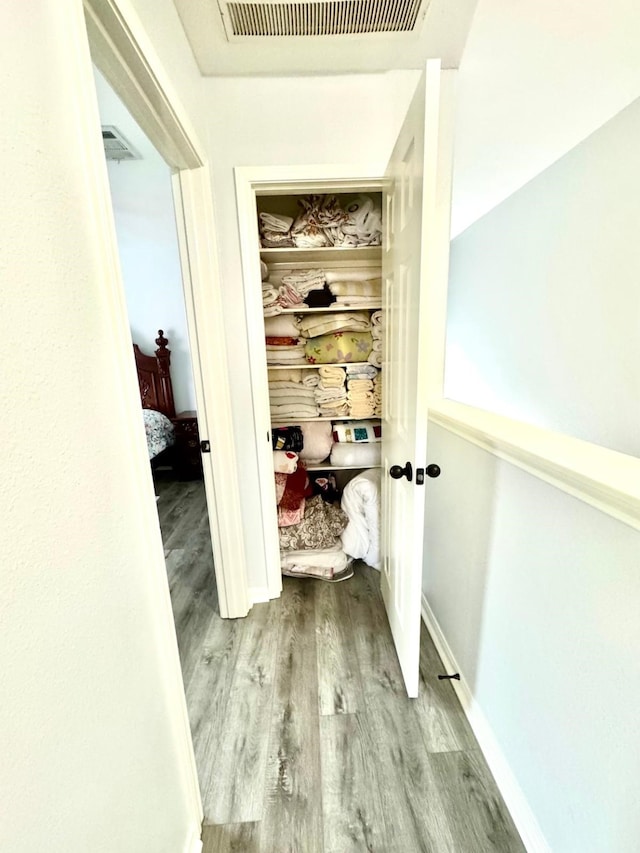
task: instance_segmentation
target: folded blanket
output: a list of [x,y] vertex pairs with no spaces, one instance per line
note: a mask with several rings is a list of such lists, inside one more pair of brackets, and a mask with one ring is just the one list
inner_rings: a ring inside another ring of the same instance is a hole
[[348,331],[367,331],[371,329],[370,316],[365,312],[335,312],[333,313],[320,313],[301,316],[298,321],[298,326],[301,336],[308,338],[314,338],[331,332]]
[[372,365],[366,362],[364,363],[349,365],[345,368],[346,372],[347,380],[358,378],[371,378],[375,383],[375,378],[379,375],[379,371]]
[[322,387],[326,388],[331,387],[339,387],[344,386],[345,380],[345,372],[344,368],[327,366],[321,366],[318,371],[319,376]]
[[336,540],[345,529],[348,519],[346,515],[338,505],[326,502],[318,495],[306,499],[305,511],[302,521],[294,525],[289,525],[279,530],[280,547],[281,551],[293,550],[330,548],[335,547]]
[[268,379],[269,383],[277,381],[286,381],[300,383],[302,382],[302,370],[299,368],[292,368],[278,369],[270,368],[268,371]]
[[348,482],[343,491],[341,505],[348,518],[348,523],[341,537],[344,550],[352,557],[362,560],[375,569],[380,569],[381,564],[380,555],[381,513],[380,484],[381,478],[379,470],[367,470],[359,474]]
[[322,404],[319,407],[319,415],[323,417],[346,417],[350,414],[348,401],[347,403],[346,399],[342,401],[333,401]]
[[340,281],[369,281],[377,278],[381,278],[383,270],[379,267],[377,268],[354,270],[337,270],[331,271],[327,270],[325,274],[327,283],[331,284]]
[[305,350],[301,348],[293,348],[289,350],[285,348],[276,348],[273,350],[267,350],[266,354],[267,364],[299,364],[304,363]]
[[319,464],[329,457],[333,443],[332,426],[331,422],[319,422],[317,423],[307,423],[299,425],[303,435],[303,448],[300,453],[300,457],[307,465]]
[[335,442],[360,443],[368,443],[381,441],[381,425],[378,421],[365,420],[357,422],[335,423],[332,426],[332,437]]
[[324,404],[335,401],[341,401],[347,399],[347,393],[345,388],[327,388],[327,389],[319,387],[315,389],[314,396],[316,403],[324,405]]
[[293,241],[288,233],[276,232],[278,231],[263,230],[261,233],[261,245],[265,248],[276,248],[293,247],[294,245]]
[[268,336],[265,339],[266,346],[271,348],[276,347],[289,347],[298,346],[298,337],[280,337]]
[[287,478],[287,474],[278,473],[276,472],[274,476],[275,480],[276,500],[277,507],[281,502],[284,492],[286,486]]
[[306,343],[305,348],[306,357],[309,363],[319,364],[353,362],[359,362],[366,361],[371,351],[372,345],[372,338],[370,331],[350,331],[348,332],[337,332],[309,339]]
[[312,489],[303,463],[299,462],[296,471],[288,475],[283,494],[278,507],[278,526],[283,527],[297,524],[301,522],[304,516],[306,498],[312,495]]
[[381,443],[344,443],[338,442],[333,445],[330,457],[331,464],[338,466],[348,466],[361,467],[365,468],[379,466],[381,463]]
[[298,327],[292,315],[282,315],[273,318],[269,318],[265,322],[265,337],[292,337],[297,339],[300,335]]
[[282,405],[280,406],[271,406],[270,409],[273,421],[281,423],[285,422],[294,423],[299,419],[301,420],[318,417],[318,409],[316,406],[302,405]]
[[279,315],[282,311],[282,306],[278,303],[273,303],[268,305],[266,304],[264,305],[263,314],[265,318],[267,318]]
[[278,289],[278,301],[283,308],[295,308],[303,304],[303,297],[295,288],[290,285],[281,284]]
[[349,414],[351,417],[360,419],[373,417],[375,413],[375,407],[373,401],[349,401]]
[[316,370],[309,370],[304,372],[307,374],[302,378],[302,384],[306,387],[317,387],[320,381]]
[[335,296],[335,305],[346,309],[349,308],[379,308],[381,305],[381,301],[379,297],[349,296]]
[[282,283],[293,287],[301,294],[306,295],[309,291],[323,288],[326,281],[326,277],[324,271],[317,269],[311,269],[307,270],[301,270],[292,272],[282,277]]
[[291,451],[277,450],[273,452],[274,473],[289,474],[296,472],[298,459],[298,454]]
[[289,551],[281,553],[281,572],[289,576],[312,577],[330,581],[345,571],[351,560],[343,550],[339,538],[333,548],[321,549],[308,549],[296,551]]
[[302,406],[313,406],[316,404],[313,396],[306,397],[298,396],[294,394],[290,394],[290,396],[286,396],[283,392],[282,394],[270,394],[270,407],[281,407],[286,406],[294,408],[298,408]]
[[[289,389],[293,391],[306,391],[310,390],[304,386],[302,382],[296,381],[273,379],[269,378],[269,390],[276,390]],[[287,374],[287,371],[282,371],[283,374]],[[268,371],[271,373],[276,371]]]
[[364,281],[342,281],[330,282],[329,287],[330,291],[336,296],[346,297],[350,296],[355,297],[376,297],[381,300],[382,288],[382,282],[381,278]]
[[272,286],[263,286],[262,291],[263,304],[266,304],[274,302],[278,299],[278,290]]
[[283,233],[289,232],[293,223],[293,218],[285,215],[265,213],[259,213],[259,223],[261,230],[265,231]]

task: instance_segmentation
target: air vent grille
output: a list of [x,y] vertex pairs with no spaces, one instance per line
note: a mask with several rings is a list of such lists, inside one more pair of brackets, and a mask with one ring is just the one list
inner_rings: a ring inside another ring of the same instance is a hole
[[116,127],[112,126],[102,126],[102,133],[105,155],[107,160],[129,160],[142,159],[141,156]]
[[229,19],[224,22],[229,37],[259,36],[263,37],[360,35],[375,33],[398,33],[412,31],[415,27],[421,7],[428,4],[422,0],[329,0],[325,2],[230,2],[226,4]]

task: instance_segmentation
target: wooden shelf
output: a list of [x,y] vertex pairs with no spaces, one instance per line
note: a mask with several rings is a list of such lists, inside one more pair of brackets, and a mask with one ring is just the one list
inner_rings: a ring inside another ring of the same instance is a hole
[[[318,369],[321,367],[347,367],[360,364],[364,365],[370,362],[363,362],[335,363],[322,364],[296,363],[286,364],[288,365],[280,364],[270,364],[267,362],[268,369],[273,369],[280,370],[295,368],[313,368]],[[381,370],[381,368],[376,367],[377,370]]]
[[301,306],[298,308],[284,309],[279,313],[284,314],[297,314],[320,313],[342,313],[346,312],[350,313],[354,311],[374,311],[383,309],[381,304],[361,305],[349,305],[340,303],[340,305],[331,304],[331,306],[322,308],[316,308]]
[[382,246],[363,246],[354,248],[336,247],[325,247],[310,249],[292,247],[280,248],[260,248],[260,257],[266,263],[277,263],[281,264],[290,263],[322,264],[340,261],[380,261],[382,256]]
[[331,471],[350,470],[366,470],[370,468],[382,468],[381,464],[364,466],[361,465],[357,466],[337,466],[329,464],[327,465],[321,464],[319,465],[304,466],[307,471],[326,471],[333,470]]

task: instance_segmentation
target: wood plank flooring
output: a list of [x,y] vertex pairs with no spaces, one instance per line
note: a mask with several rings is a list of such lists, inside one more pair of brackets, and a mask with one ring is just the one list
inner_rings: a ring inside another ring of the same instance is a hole
[[378,573],[359,562],[353,579],[333,586],[319,581],[285,578],[282,598],[256,606],[244,620],[219,619],[203,486],[202,482],[174,483],[157,479],[159,513],[205,816],[203,853],[437,853],[521,853],[523,847],[450,684],[436,680],[443,667],[427,631],[422,632],[419,699],[407,700],[380,593]]

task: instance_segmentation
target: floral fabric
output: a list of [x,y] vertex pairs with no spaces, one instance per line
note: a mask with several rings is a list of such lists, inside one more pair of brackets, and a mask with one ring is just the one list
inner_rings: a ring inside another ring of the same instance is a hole
[[279,528],[280,547],[281,551],[332,548],[336,546],[336,541],[346,527],[348,518],[338,504],[325,503],[319,495],[307,500],[303,518],[300,523],[285,527]]
[[171,446],[175,443],[175,432],[174,427],[170,420],[166,416],[159,412],[151,409],[143,409],[143,416],[146,435],[149,459],[152,459],[165,449]]
[[309,339],[305,345],[305,355],[308,362],[312,364],[325,364],[355,362],[366,362],[372,350],[372,336],[370,331],[345,331],[323,335]]

